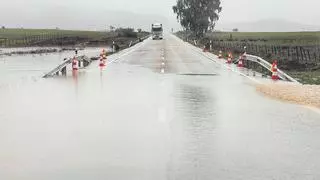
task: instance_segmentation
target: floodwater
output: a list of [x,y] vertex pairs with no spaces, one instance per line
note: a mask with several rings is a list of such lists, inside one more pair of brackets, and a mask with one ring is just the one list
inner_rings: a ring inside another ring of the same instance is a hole
[[[109,62],[113,62],[103,69],[99,68],[96,61],[87,69],[75,74],[69,72],[67,77],[61,77],[42,79],[40,75],[58,62],[66,55],[51,54],[46,56],[38,56],[8,57],[0,67],[7,70],[19,67],[25,71],[1,71],[8,78],[10,73],[10,81],[2,75],[0,80],[10,84],[21,82],[9,88],[0,88],[0,179],[21,180],[27,179],[38,180],[101,180],[105,179],[128,180],[174,180],[249,179],[266,180],[273,179],[308,180],[320,178],[320,142],[316,139],[320,134],[320,115],[309,109],[299,106],[269,99],[258,93],[250,80],[232,72],[194,52],[175,38],[169,36],[163,41],[154,41],[148,40],[122,53],[109,57]],[[96,54],[101,50],[97,49],[89,53]],[[34,77],[28,81],[23,77]]]

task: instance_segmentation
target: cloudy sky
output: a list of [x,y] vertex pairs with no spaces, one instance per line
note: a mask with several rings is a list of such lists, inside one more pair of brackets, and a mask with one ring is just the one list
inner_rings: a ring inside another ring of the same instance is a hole
[[[147,22],[146,18],[161,20],[164,18],[168,20],[166,23],[170,26],[177,27],[175,17],[172,11],[172,7],[176,2],[176,0],[86,0],[1,0],[0,13],[0,25],[11,26],[16,26],[33,27],[37,28],[41,27],[46,28],[54,26],[59,26],[62,28],[84,28],[91,29],[96,28],[98,29],[106,25],[101,21],[109,21],[115,23],[115,18],[122,19],[119,25],[123,25],[126,21],[130,21],[130,26],[141,25],[138,21]],[[298,0],[222,0],[223,11],[219,23],[220,26],[224,24],[244,22],[251,22],[266,19],[281,19],[302,24],[306,24],[320,26],[320,11],[318,11],[320,4],[319,0],[306,0],[302,1]],[[116,18],[106,12],[124,12]],[[136,19],[130,19],[121,16],[130,16]]]

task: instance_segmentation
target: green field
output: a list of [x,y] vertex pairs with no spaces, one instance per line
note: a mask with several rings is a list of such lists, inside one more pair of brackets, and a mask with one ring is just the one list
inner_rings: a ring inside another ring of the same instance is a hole
[[96,41],[105,41],[106,39],[123,37],[124,38],[133,38],[142,37],[148,35],[147,31],[139,33],[135,32],[131,29],[125,28],[120,28],[113,32],[93,31],[79,31],[69,30],[47,29],[0,29],[0,47],[4,47],[27,46],[31,46],[34,44],[48,45],[53,44],[58,41],[62,44],[68,39],[70,43],[70,39],[76,42],[91,41],[91,42]]
[[90,38],[101,38],[106,36],[106,35],[110,36],[110,33],[95,31],[79,31],[67,30],[47,29],[0,29],[0,39],[22,39],[26,37],[33,36],[46,35],[52,34],[56,34],[62,36],[70,37],[71,36],[87,37]]
[[264,43],[282,45],[319,45],[320,43],[320,32],[215,32],[213,33],[209,33],[205,36],[207,37],[214,40],[235,41],[246,41],[258,43]]

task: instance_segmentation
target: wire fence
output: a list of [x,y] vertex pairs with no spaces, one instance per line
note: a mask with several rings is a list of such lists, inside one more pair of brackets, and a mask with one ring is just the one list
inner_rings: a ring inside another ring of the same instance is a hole
[[287,62],[290,61],[294,61],[300,64],[320,64],[320,50],[319,46],[315,45],[303,46],[293,46],[283,45],[257,44],[253,43],[233,42],[215,41],[211,41],[213,48],[225,51],[231,51],[235,53],[240,53],[244,51],[246,46],[246,53],[252,54],[271,60],[275,60]]

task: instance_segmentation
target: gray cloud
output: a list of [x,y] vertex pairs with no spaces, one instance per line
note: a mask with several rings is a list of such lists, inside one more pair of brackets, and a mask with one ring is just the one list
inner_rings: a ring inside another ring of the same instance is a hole
[[[145,25],[142,23],[149,23],[153,21],[162,21],[169,27],[179,28],[171,7],[175,4],[176,0],[136,0],[132,1],[124,0],[55,0],[3,0],[0,10],[0,24],[10,27],[21,27],[48,28],[58,26],[62,28],[73,29],[101,29],[108,25],[115,24],[122,26],[131,26],[148,28],[149,24]],[[320,2],[316,0],[304,0],[303,2],[296,0],[243,0],[239,1],[235,0],[222,0],[223,9],[220,20],[217,27],[221,27],[225,24],[235,24],[243,22],[257,21],[263,19],[273,19],[277,18],[300,24],[307,24],[319,26],[320,12],[317,10]]]

